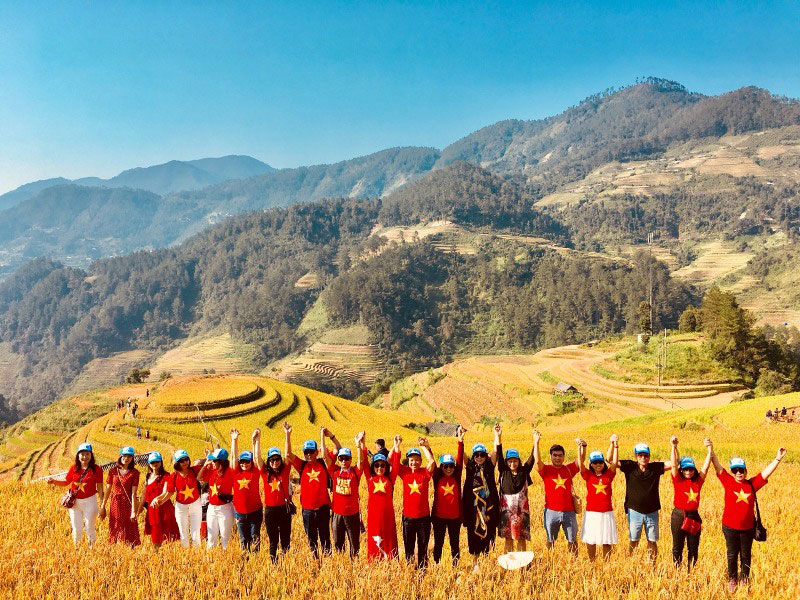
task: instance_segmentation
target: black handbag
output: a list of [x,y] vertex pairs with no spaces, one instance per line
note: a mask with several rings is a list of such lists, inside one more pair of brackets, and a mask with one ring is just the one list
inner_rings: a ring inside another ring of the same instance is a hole
[[754,540],[760,542],[765,542],[767,539],[767,531],[761,519],[760,511],[756,492],[752,483],[753,482],[748,481],[753,491],[756,514],[754,532]]
[[[279,481],[281,485],[281,489],[283,492],[287,511],[290,517],[294,516],[297,512],[297,508],[293,501],[289,496],[283,485],[283,481],[279,478]],[[288,468],[285,465],[284,468]]]

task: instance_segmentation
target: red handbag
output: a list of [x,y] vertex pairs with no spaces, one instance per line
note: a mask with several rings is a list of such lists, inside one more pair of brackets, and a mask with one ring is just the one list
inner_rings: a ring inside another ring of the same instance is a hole
[[684,518],[683,522],[681,526],[681,530],[690,534],[691,535],[696,535],[700,533],[702,528],[702,524],[701,522],[686,516],[686,512],[684,510]]

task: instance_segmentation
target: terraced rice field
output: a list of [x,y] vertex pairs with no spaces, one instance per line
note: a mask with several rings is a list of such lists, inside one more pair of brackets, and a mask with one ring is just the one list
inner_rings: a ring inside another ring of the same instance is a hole
[[177,347],[168,351],[158,358],[150,368],[152,381],[157,380],[160,374],[165,371],[170,373],[174,376],[185,375],[196,375],[206,372],[227,373],[244,372],[250,369],[253,349],[249,346],[233,339],[229,333],[201,339],[190,338]]
[[119,385],[130,370],[134,368],[144,368],[151,360],[154,353],[142,350],[129,351],[116,353],[109,357],[103,358],[97,358],[89,362],[65,392],[65,396],[79,395],[91,390]]
[[732,274],[744,268],[754,254],[750,252],[738,252],[722,241],[713,241],[702,244],[697,247],[698,257],[692,263],[673,272],[672,276],[703,286],[708,286],[722,278]]

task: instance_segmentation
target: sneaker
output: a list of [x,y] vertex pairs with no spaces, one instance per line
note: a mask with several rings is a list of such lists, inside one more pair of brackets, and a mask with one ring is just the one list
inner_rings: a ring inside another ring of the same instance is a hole
[[728,586],[728,590],[730,593],[734,593],[736,591],[738,583],[737,578],[734,577],[729,579]]

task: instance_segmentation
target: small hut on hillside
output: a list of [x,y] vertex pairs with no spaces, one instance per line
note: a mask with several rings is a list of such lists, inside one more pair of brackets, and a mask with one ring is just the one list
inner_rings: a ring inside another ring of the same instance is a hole
[[576,387],[564,382],[560,382],[553,388],[553,393],[557,395],[572,394],[579,393]]
[[439,422],[428,422],[425,426],[430,435],[441,436],[445,437],[450,436],[455,436],[458,429],[458,424],[454,424]]

